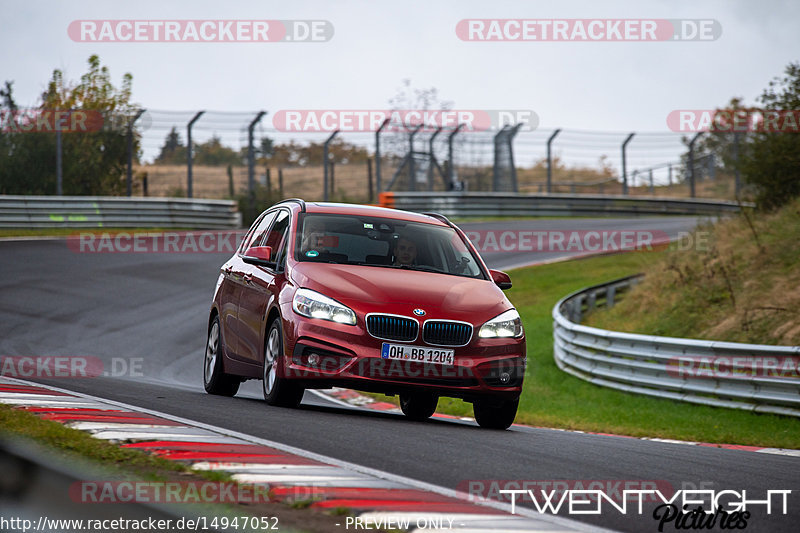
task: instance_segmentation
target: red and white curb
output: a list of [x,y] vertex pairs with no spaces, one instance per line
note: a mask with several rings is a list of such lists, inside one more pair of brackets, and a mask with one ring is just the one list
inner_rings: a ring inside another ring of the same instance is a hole
[[[269,489],[278,501],[297,499],[313,500],[312,507],[327,509],[343,507],[350,509],[362,523],[377,527],[390,523],[393,529],[422,531],[420,524],[440,524],[450,532],[477,533],[484,531],[541,532],[608,531],[591,525],[518,507],[512,515],[509,505],[496,501],[482,500],[445,488],[328,457],[283,444],[159,412],[70,391],[11,378],[0,378],[0,402],[89,433],[94,437],[184,463],[196,470],[215,470],[228,472],[239,482]],[[346,529],[344,518],[341,528]]]
[[[800,450],[728,444],[709,443],[646,437],[638,437],[598,432],[591,432],[575,430],[568,430],[557,428],[548,428],[518,424],[513,426],[520,427],[579,433],[621,438],[631,438],[664,443],[688,445],[762,453],[800,457]],[[397,406],[388,402],[383,402],[349,389],[333,388],[333,389],[317,391],[331,398],[349,405],[385,412],[402,412]],[[435,413],[431,418],[448,419],[454,419],[468,421],[475,421],[470,417],[461,417],[439,413]]]

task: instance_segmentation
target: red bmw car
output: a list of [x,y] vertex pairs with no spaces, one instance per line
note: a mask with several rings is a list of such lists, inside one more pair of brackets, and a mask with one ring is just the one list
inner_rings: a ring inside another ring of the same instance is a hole
[[460,398],[472,403],[476,420],[482,427],[504,429],[513,423],[517,410],[526,364],[526,342],[519,314],[501,291],[512,286],[506,273],[488,269],[464,233],[443,216],[356,205],[306,202],[294,199],[281,202],[266,210],[252,225],[234,256],[222,266],[211,307],[204,364],[204,386],[208,393],[233,396],[245,379],[262,379],[264,397],[269,404],[293,407],[299,405],[305,389],[340,387],[398,395],[403,413],[411,419],[424,420],[433,414],[440,396]]

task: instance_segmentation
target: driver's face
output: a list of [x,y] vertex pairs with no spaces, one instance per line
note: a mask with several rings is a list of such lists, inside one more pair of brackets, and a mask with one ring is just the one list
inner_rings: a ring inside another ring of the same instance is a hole
[[397,263],[403,265],[411,265],[417,257],[417,248],[415,243],[405,238],[400,238],[397,243],[395,253]]

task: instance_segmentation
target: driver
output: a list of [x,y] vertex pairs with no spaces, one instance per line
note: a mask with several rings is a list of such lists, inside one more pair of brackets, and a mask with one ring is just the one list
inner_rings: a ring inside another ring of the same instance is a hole
[[397,266],[410,266],[415,264],[417,256],[417,246],[415,242],[406,236],[400,236],[395,243],[394,252],[394,264]]

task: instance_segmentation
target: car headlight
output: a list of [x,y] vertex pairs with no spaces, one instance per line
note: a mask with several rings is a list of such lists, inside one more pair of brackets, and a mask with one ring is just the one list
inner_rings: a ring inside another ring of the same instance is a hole
[[303,316],[352,325],[356,325],[356,316],[353,310],[328,297],[309,289],[301,288],[296,291],[293,300],[293,307],[294,311]]
[[516,309],[511,309],[484,323],[479,332],[479,337],[484,338],[506,338],[521,337],[523,333],[522,323],[519,315]]

